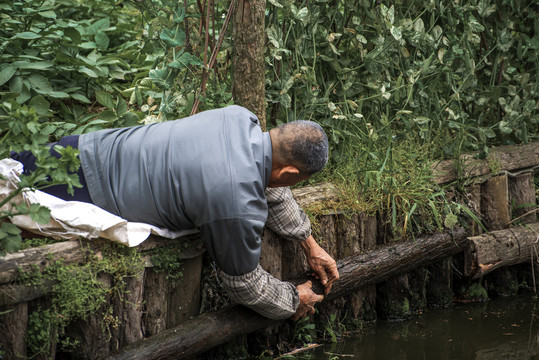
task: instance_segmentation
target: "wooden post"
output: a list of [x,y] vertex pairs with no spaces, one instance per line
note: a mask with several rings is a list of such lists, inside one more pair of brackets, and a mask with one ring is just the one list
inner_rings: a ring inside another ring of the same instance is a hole
[[510,194],[511,216],[513,220],[519,218],[518,222],[523,223],[531,223],[536,221],[536,212],[532,211],[536,209],[536,198],[533,171],[523,173],[509,179],[509,190]]
[[142,307],[144,283],[144,272],[136,276],[130,277],[126,279],[125,297],[116,297],[114,301],[114,313],[120,320],[120,325],[112,330],[113,338],[117,341],[111,341],[112,349],[117,350],[131,343],[141,340],[143,336],[141,324],[142,322]]
[[340,259],[350,256],[360,251],[360,223],[358,214],[340,214],[336,216],[335,225],[336,229],[337,251],[337,258]]
[[508,180],[507,175],[501,175],[490,178],[481,186],[481,212],[485,221],[485,226],[489,231],[507,228],[510,222],[509,194],[508,189]]
[[0,348],[7,353],[5,353],[6,359],[26,359],[27,357],[25,336],[28,324],[28,303],[21,303],[13,306],[0,307]]
[[180,324],[194,316],[198,315],[200,310],[201,296],[201,290],[200,281],[202,274],[202,256],[183,260],[183,276],[179,282],[169,281],[168,290],[167,328],[171,328]]
[[264,231],[260,261],[259,262],[262,268],[267,271],[273,276],[279,279],[282,279],[283,273],[283,263],[282,259],[283,253],[283,240],[278,236],[274,232],[267,228]]
[[430,274],[427,280],[426,287],[426,294],[427,306],[430,308],[438,308],[450,306],[453,302],[454,297],[454,293],[452,289],[453,282],[452,273],[452,258],[442,259],[440,262],[431,265],[427,268]]
[[154,335],[167,328],[168,309],[167,305],[168,293],[167,295],[168,282],[166,273],[162,272],[157,272],[152,268],[147,268],[145,276],[143,300],[144,298],[144,310],[142,320],[142,325],[144,337],[148,337]]

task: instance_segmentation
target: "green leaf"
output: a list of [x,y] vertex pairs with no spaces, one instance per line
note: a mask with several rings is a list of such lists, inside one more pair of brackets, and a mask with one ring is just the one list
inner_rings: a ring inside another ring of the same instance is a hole
[[118,117],[122,117],[123,116],[127,113],[128,109],[128,107],[126,102],[122,97],[118,96],[117,98],[116,107],[116,114]]
[[17,71],[17,67],[13,66],[10,64],[1,71],[0,72],[0,86],[4,84],[11,79],[16,72]]
[[496,5],[490,5],[490,0],[480,0],[478,6],[478,12],[481,17],[486,17],[495,12],[496,10]]
[[415,118],[414,121],[415,122],[420,125],[426,124],[427,123],[431,121],[431,119],[427,117],[421,116],[419,116]]
[[89,27],[87,28],[86,33],[90,35],[95,35],[99,30],[103,31],[110,27],[110,19],[107,17],[97,21]]
[[76,100],[80,102],[88,104],[92,102],[85,96],[81,94],[77,93],[72,93],[74,94],[70,94],[71,97]]
[[41,16],[50,19],[56,19],[57,17],[55,12],[51,10],[47,10],[49,11],[44,11],[37,13]]
[[79,47],[83,48],[84,49],[93,49],[97,48],[97,44],[95,42],[89,41],[91,42],[85,42],[80,44]]
[[68,28],[64,30],[64,32],[65,36],[69,37],[71,39],[71,43],[75,45],[79,44],[81,40],[81,36],[80,32],[73,28]]
[[32,98],[29,104],[32,107],[36,110],[37,114],[42,115],[47,115],[50,107],[50,103],[41,95],[37,95]]
[[17,34],[10,38],[13,39],[22,39],[29,40],[41,38],[41,36],[33,32],[28,31],[26,32],[22,32]]
[[31,96],[31,92],[29,88],[26,84],[23,83],[20,93],[16,100],[17,100],[17,103],[22,104],[28,100]]
[[98,31],[95,36],[95,42],[100,50],[105,50],[108,48],[109,44],[109,39],[108,35],[104,32],[102,31]]
[[202,63],[199,58],[192,55],[188,53],[182,53],[176,60],[168,64],[167,66],[178,69],[182,69],[187,67],[190,65],[202,65]]
[[112,97],[109,93],[101,91],[96,91],[96,99],[100,104],[104,106],[108,109],[114,109],[114,101]]
[[50,218],[50,209],[47,208],[38,204],[31,204],[30,207],[30,212],[29,214],[32,220],[33,220],[40,224],[45,224],[49,222]]
[[21,233],[21,231],[17,226],[13,224],[8,222],[4,222],[3,224],[2,222],[1,230],[6,233],[8,234],[17,235]]
[[38,93],[45,94],[49,93],[53,91],[53,89],[48,80],[45,76],[35,73],[30,75],[27,79],[30,84],[34,90],[38,92]]
[[513,130],[508,126],[509,124],[508,122],[504,121],[500,121],[499,126],[500,131],[504,134],[508,134],[512,133]]
[[53,92],[49,92],[48,95],[54,98],[68,98],[71,96],[68,93],[60,91],[51,91]]
[[167,29],[166,29],[162,31],[160,35],[160,39],[164,41],[169,47],[181,46],[185,44],[186,34],[180,29],[173,30]]
[[98,115],[100,121],[101,120],[105,122],[103,123],[106,123],[114,121],[118,119],[118,117],[114,111],[112,110],[105,110]]
[[10,87],[10,91],[16,93],[20,93],[22,90],[23,81],[21,76],[16,76],[12,78],[9,85]]
[[41,61],[39,62],[20,62],[18,65],[19,69],[20,69],[43,70],[51,68],[53,66],[53,62],[51,61]]
[[96,78],[100,77],[96,74],[96,72],[92,70],[87,68],[87,67],[82,66],[78,68],[78,70],[79,72],[85,74],[90,77],[92,78]]

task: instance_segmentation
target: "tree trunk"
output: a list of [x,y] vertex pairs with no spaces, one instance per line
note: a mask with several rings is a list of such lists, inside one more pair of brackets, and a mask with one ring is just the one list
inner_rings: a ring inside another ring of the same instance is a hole
[[266,130],[265,82],[265,63],[264,59],[265,43],[265,0],[238,0],[236,3],[235,15],[233,29],[233,53],[232,66],[234,71],[232,92],[235,103],[248,109],[258,116],[263,130]]
[[[130,345],[117,352],[110,354],[103,359],[155,359],[185,359],[208,350],[213,347],[229,341],[236,336],[246,334],[278,322],[266,318],[244,307],[236,305],[214,313],[201,315],[174,328],[169,329],[149,338]],[[467,242],[464,229],[457,229],[451,234],[438,234],[417,239],[411,242],[387,245],[366,254],[360,254],[338,261],[338,266],[341,279],[333,285],[332,291],[325,299],[330,300],[340,297],[364,286],[405,273],[414,268],[422,267],[462,251]],[[319,294],[323,292],[323,286],[317,282],[313,280],[313,290]],[[295,284],[304,282],[308,277],[304,277],[294,280]]]

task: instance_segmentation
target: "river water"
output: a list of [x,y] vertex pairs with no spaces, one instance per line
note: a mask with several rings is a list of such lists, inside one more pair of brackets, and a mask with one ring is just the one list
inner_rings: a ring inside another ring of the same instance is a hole
[[524,360],[539,359],[539,301],[531,295],[521,295],[509,298],[500,298],[482,303],[459,304],[450,309],[432,310],[403,322],[390,322],[378,321],[375,325],[368,327],[362,335],[344,338],[338,343],[324,345],[309,351],[296,355],[295,359],[326,360],[346,359],[415,360],[422,359],[447,360],[451,359],[460,360],[514,359]]

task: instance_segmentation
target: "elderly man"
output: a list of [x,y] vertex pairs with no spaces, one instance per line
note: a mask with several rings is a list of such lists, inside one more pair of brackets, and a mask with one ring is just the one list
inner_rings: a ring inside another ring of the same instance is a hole
[[[46,191],[65,199],[87,201],[130,221],[143,222],[173,230],[198,228],[207,250],[220,269],[220,276],[231,298],[269,318],[282,319],[291,317],[295,320],[314,313],[314,307],[323,297],[312,292],[310,282],[297,286],[278,280],[262,269],[259,264],[262,231],[265,225],[285,238],[300,241],[311,267],[329,292],[332,282],[339,278],[335,261],[317,244],[311,234],[309,219],[295,202],[288,187],[308,178],[325,166],[328,156],[328,140],[320,126],[311,121],[298,121],[282,125],[268,132],[262,132],[256,116],[238,105],[207,111],[184,119],[136,127],[105,130],[63,138],[58,144],[79,147],[81,166],[79,173],[83,187],[72,197],[57,187]],[[12,154],[25,165],[25,170],[32,171],[32,158],[27,154]]]

